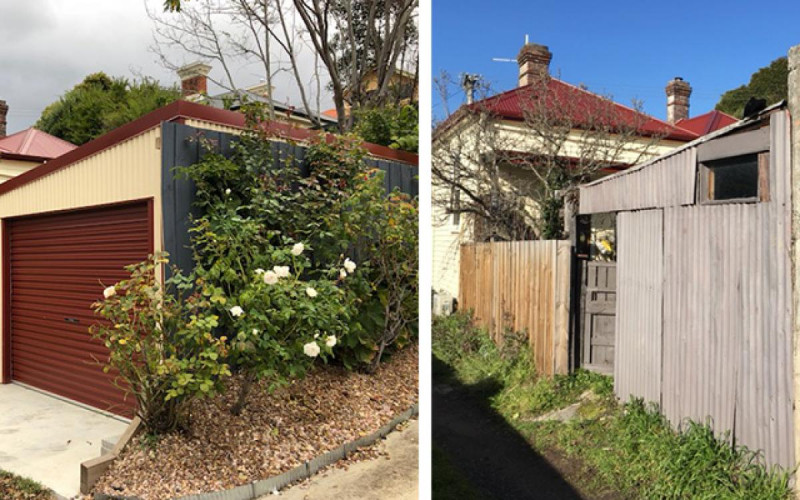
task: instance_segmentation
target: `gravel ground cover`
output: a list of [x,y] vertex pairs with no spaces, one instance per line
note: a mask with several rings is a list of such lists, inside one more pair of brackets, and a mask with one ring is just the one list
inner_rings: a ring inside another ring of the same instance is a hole
[[[304,378],[270,394],[265,386],[254,388],[242,415],[235,417],[228,411],[235,397],[238,380],[233,378],[229,392],[212,399],[197,402],[192,409],[191,433],[176,433],[164,436],[153,446],[143,435],[134,440],[96,485],[95,491],[112,495],[140,497],[144,500],[179,497],[196,493],[223,490],[274,476],[341,445],[373,432],[410,407],[418,400],[418,347],[410,345],[382,365],[374,375],[350,372],[338,367],[324,366],[316,368]],[[363,458],[371,458],[373,453],[362,453]]]

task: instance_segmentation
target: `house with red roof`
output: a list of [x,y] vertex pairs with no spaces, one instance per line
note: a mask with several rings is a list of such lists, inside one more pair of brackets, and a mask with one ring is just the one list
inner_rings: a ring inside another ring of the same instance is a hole
[[75,145],[34,128],[29,128],[10,135],[6,135],[6,118],[8,110],[8,106],[5,101],[0,100],[0,183],[4,182],[33,168],[70,151],[76,148]]
[[[434,129],[432,146],[433,288],[435,295],[435,310],[447,313],[458,294],[459,251],[462,243],[485,240],[489,233],[502,239],[534,239],[542,236],[536,233],[512,236],[501,234],[505,221],[487,231],[481,224],[483,218],[464,210],[464,200],[485,189],[518,193],[510,198],[492,195],[492,199],[520,199],[524,205],[519,216],[537,220],[541,211],[534,196],[525,196],[526,190],[542,189],[544,173],[537,170],[545,157],[556,168],[569,169],[572,176],[583,165],[591,164],[584,178],[589,181],[659,156],[702,136],[731,124],[738,119],[715,110],[695,117],[689,117],[690,84],[679,77],[667,83],[667,119],[663,120],[552,76],[548,68],[553,55],[546,46],[527,42],[518,53],[519,75],[518,87],[480,100],[473,100],[470,88],[466,86],[467,102]],[[560,132],[545,137],[536,126],[544,126]],[[584,143],[591,134],[598,136],[593,145]],[[491,168],[484,167],[488,157]],[[476,169],[487,170],[478,174]]]

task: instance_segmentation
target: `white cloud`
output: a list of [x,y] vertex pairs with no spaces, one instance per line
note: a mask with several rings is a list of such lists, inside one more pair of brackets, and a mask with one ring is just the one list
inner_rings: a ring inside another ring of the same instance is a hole
[[[140,0],[99,1],[95,0],[28,0],[24,2],[0,1],[0,17],[2,24],[0,31],[0,98],[9,103],[8,130],[11,134],[34,124],[46,105],[54,101],[90,73],[103,71],[110,75],[132,78],[138,75],[150,76],[167,85],[178,84],[177,75],[161,66],[157,57],[149,48],[153,43],[153,24],[147,15],[144,2]],[[284,71],[276,79],[274,97],[281,102],[290,102],[299,107],[299,94],[291,76]],[[235,61],[236,83],[241,86],[257,84],[262,77],[256,64]],[[306,47],[300,56],[304,79],[311,80],[314,54]],[[175,49],[171,58],[179,63],[194,60]],[[323,85],[322,110],[331,104]],[[159,9],[163,0],[147,0],[151,9]],[[221,68],[215,67],[211,75],[221,77]],[[212,87],[210,93],[219,90]]]

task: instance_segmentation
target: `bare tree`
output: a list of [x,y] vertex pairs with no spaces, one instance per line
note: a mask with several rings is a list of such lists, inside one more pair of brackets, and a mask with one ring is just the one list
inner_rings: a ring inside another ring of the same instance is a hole
[[[449,217],[469,216],[474,239],[479,241],[492,238],[515,240],[562,238],[564,233],[563,204],[576,200],[576,186],[605,174],[640,162],[654,155],[667,130],[653,125],[652,119],[637,109],[620,106],[607,97],[599,98],[583,89],[561,82],[553,83],[548,75],[529,85],[516,90],[519,106],[514,121],[500,116],[501,96],[483,98],[462,107],[435,126],[432,153],[433,202]],[[436,82],[445,103],[454,82],[445,73]]]
[[[222,87],[235,92],[239,90],[231,70],[232,62],[236,57],[262,61],[268,85],[279,71],[291,72],[307,116],[318,123],[319,109],[312,110],[310,95],[315,93],[318,109],[322,86],[317,64],[325,68],[341,131],[349,130],[353,123],[353,109],[386,104],[391,95],[393,76],[398,69],[407,69],[413,64],[414,80],[418,72],[416,45],[416,22],[417,0],[197,0],[187,1],[167,0],[164,5],[166,13],[147,10],[155,25],[155,50],[167,68],[177,69],[167,56],[168,49],[176,47],[199,58],[218,62],[223,68],[225,80],[211,80]],[[305,46],[314,52],[314,65],[311,82],[303,80],[304,69],[298,55]],[[374,74],[374,88],[365,89],[366,76]]]

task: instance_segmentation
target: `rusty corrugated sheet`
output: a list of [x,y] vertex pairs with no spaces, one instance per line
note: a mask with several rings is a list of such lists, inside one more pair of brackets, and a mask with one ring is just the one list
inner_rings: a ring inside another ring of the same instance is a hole
[[663,210],[650,210],[645,211],[620,213],[617,221],[619,234],[624,235],[619,241],[618,249],[615,354],[615,393],[626,402],[632,396],[659,403],[661,387],[661,357],[663,261]]
[[569,290],[571,266],[569,241],[518,241],[469,244],[462,245],[460,257],[460,280],[459,305],[464,310],[473,310],[476,324],[486,327],[496,342],[502,342],[505,329],[517,332],[526,332],[534,355],[534,362],[540,374],[549,375],[567,373],[568,367]]
[[[663,225],[663,315],[661,395],[662,410],[675,426],[688,419],[711,423],[719,434],[730,431],[736,444],[763,451],[766,463],[794,467],[792,359],[791,355],[790,206],[789,123],[786,111],[778,110],[770,117],[770,200],[766,202],[665,207]],[[641,290],[658,275],[659,254],[656,222],[644,224],[644,212],[620,212],[619,217],[618,350],[628,349],[632,340],[652,335],[648,325],[653,317]],[[631,387],[655,383],[659,374],[645,372],[635,353],[647,357],[655,345],[637,346],[628,355],[618,352],[616,369],[618,395],[637,394]],[[651,267],[640,260],[649,249]],[[650,381],[634,381],[636,377],[650,376]],[[652,392],[647,399],[659,401]]]
[[621,173],[605,181],[580,187],[579,210],[581,214],[638,210],[692,204],[695,198],[694,177],[696,165],[696,148],[690,148],[669,156],[644,168]]

